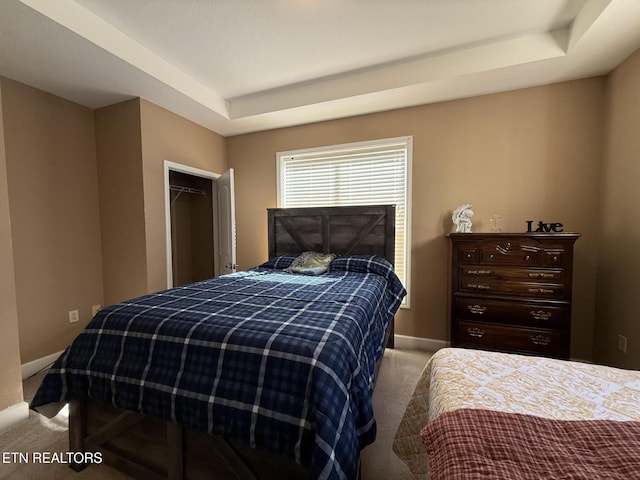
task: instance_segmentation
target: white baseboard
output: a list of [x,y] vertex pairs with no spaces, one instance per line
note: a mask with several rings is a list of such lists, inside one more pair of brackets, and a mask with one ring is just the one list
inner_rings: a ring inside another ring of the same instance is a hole
[[0,433],[8,429],[14,425],[23,421],[29,418],[29,404],[23,401],[4,409],[0,411]]
[[55,362],[59,356],[64,352],[60,351],[55,353],[54,353],[27,363],[21,365],[22,375],[23,380],[30,377],[35,374],[39,372],[50,365]]
[[434,352],[442,348],[445,348],[449,346],[449,342],[442,340],[433,339],[395,334],[395,346],[399,348],[423,351]]

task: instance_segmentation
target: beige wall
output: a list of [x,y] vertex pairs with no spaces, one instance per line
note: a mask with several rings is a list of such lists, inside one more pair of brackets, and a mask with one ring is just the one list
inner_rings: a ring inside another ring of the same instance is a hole
[[224,137],[142,99],[133,99],[126,102],[96,110],[96,121],[102,219],[103,259],[105,266],[105,303],[109,304],[166,288],[167,284],[164,183],[164,160],[216,173],[224,173],[226,152]]
[[597,230],[595,213],[598,209],[599,170],[603,132],[605,77],[594,78],[352,118],[232,137],[228,138],[228,165],[236,170],[238,261],[244,268],[264,261],[267,255],[266,208],[276,206],[276,152],[281,151],[407,135],[413,135],[412,264],[412,304],[410,309],[401,311],[396,324],[397,334],[447,340],[447,242],[445,236],[451,229],[450,211],[462,203],[472,203],[475,212],[474,231],[489,231],[489,216],[496,213],[504,217],[505,231],[526,232],[526,220],[563,222],[566,231],[580,232],[583,236],[576,245],[575,264],[575,300],[572,341],[572,357],[591,359],[596,263]]
[[2,90],[2,82],[0,82],[0,333],[0,366],[0,386],[0,411],[22,401],[22,387],[20,371],[20,356],[18,330],[17,299],[16,297],[15,278],[8,191],[3,123]]
[[[603,161],[602,190],[602,207],[597,290],[597,315],[595,357],[597,361],[629,368],[640,369],[640,316],[638,308],[640,253],[637,249],[640,245],[640,191],[638,185],[640,171],[640,50],[615,69],[609,77],[607,87],[607,138]],[[628,347],[626,355],[617,349],[617,334],[627,336]]]
[[142,99],[141,104],[142,145],[144,185],[147,276],[147,291],[151,292],[167,288],[167,262],[165,223],[164,160],[222,175],[226,169],[226,139],[220,135],[193,123],[175,114]]
[[138,98],[129,101],[96,110],[95,114],[101,224],[103,266],[104,270],[104,304],[108,305],[147,293],[146,270],[146,253],[144,215],[144,206],[140,114],[140,102]]
[[[19,325],[21,359],[24,363],[65,348],[90,319],[92,305],[102,304],[103,296],[98,188],[93,111],[81,106],[13,81],[2,79],[2,92],[7,173]],[[78,309],[81,321],[70,325],[68,311]]]

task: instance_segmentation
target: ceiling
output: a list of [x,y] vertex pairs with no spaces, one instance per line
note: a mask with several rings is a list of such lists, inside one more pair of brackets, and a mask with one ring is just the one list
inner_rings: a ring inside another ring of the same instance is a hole
[[640,0],[34,0],[0,0],[0,74],[94,109],[139,96],[224,135],[232,135],[387,110],[605,74],[640,47]]

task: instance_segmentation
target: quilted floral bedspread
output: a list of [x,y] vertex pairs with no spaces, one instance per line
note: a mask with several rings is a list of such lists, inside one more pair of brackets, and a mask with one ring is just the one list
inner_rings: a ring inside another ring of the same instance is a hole
[[625,370],[605,366],[545,358],[467,349],[445,348],[435,353],[425,367],[399,425],[393,444],[394,453],[406,463],[417,479],[428,479],[429,470],[426,451],[419,432],[442,413],[462,408],[472,408],[533,415],[558,420],[640,420],[640,371]]

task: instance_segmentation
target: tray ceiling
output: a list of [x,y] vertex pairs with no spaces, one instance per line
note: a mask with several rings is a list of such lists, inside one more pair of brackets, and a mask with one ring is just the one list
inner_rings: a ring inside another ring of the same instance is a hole
[[224,135],[229,135],[382,111],[604,74],[640,47],[640,0],[125,0],[3,0],[0,6],[0,74],[95,109],[139,96]]

